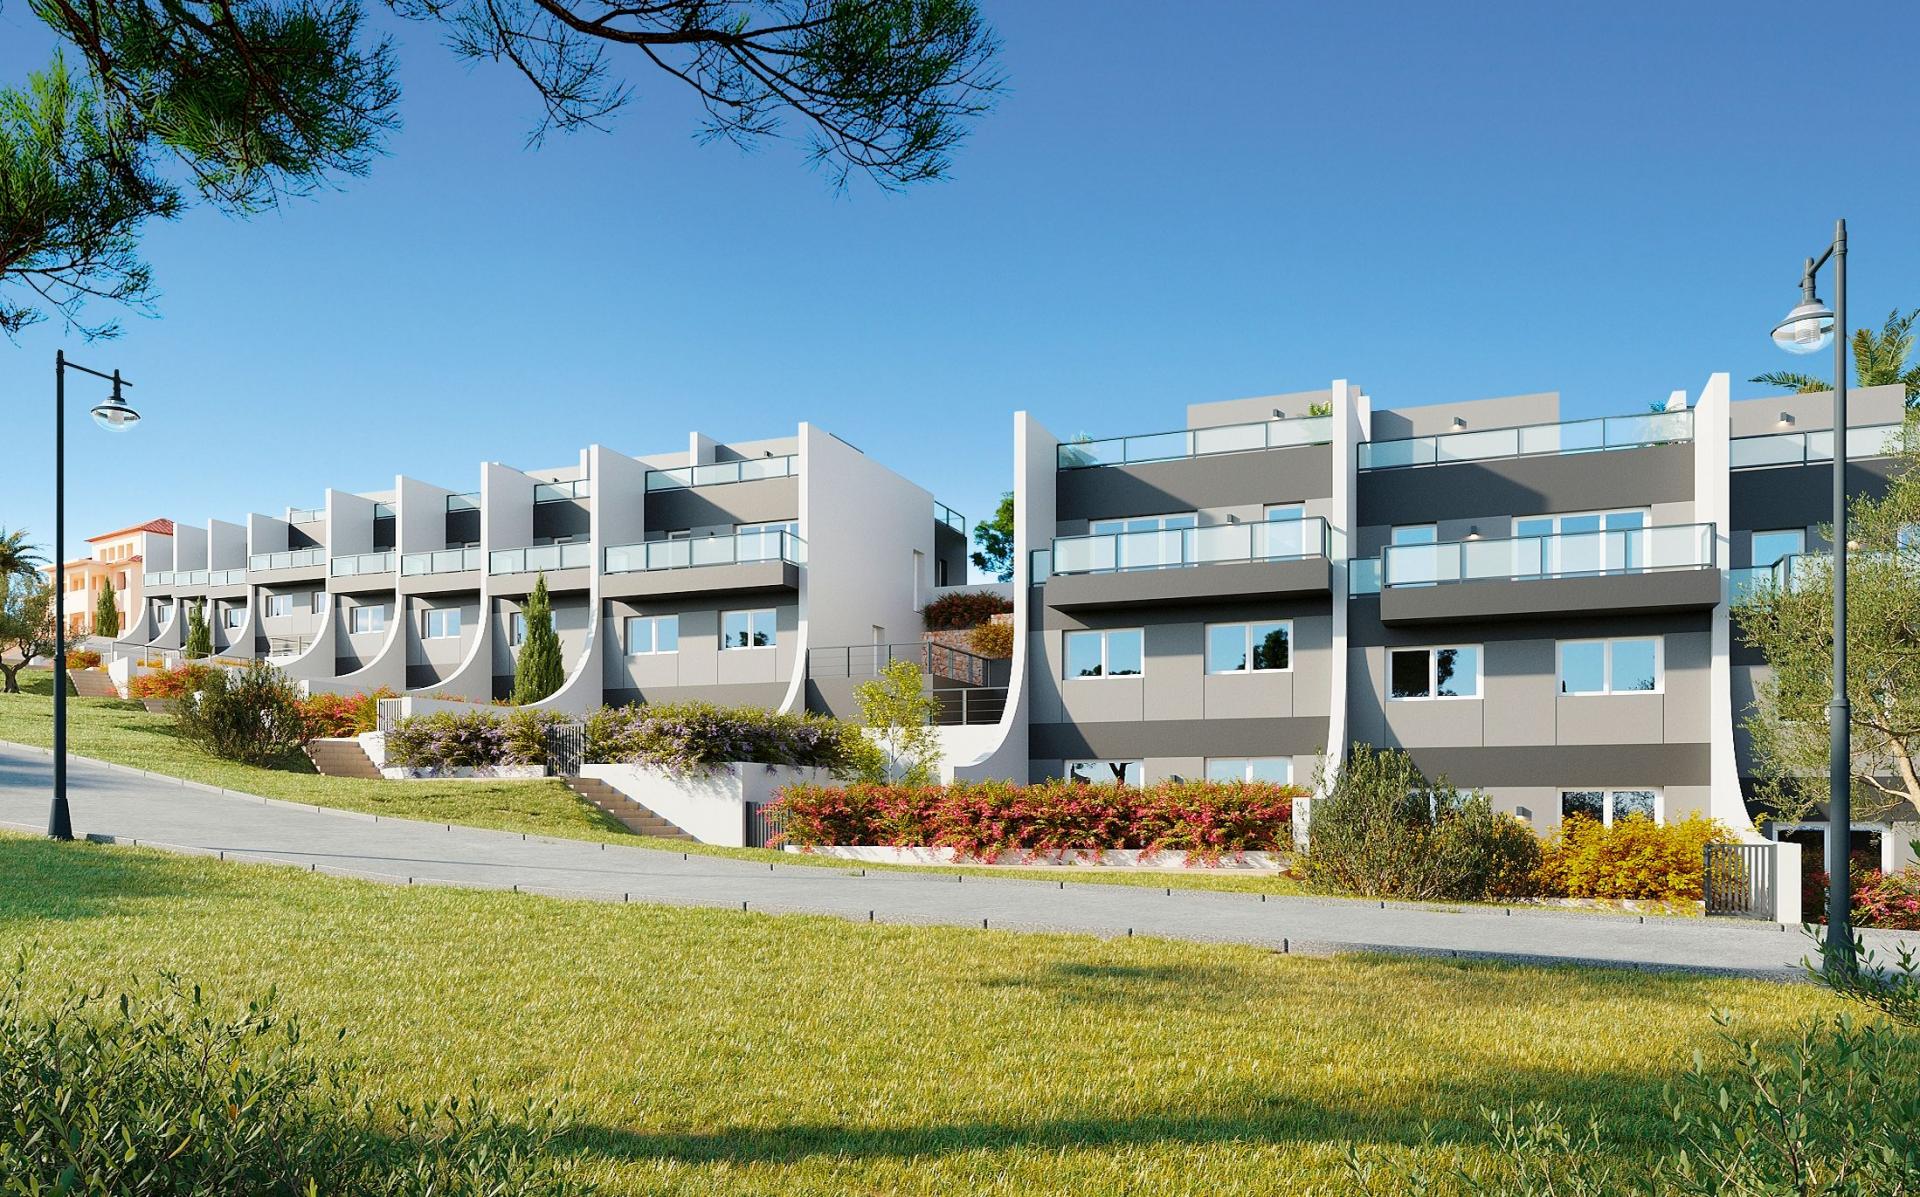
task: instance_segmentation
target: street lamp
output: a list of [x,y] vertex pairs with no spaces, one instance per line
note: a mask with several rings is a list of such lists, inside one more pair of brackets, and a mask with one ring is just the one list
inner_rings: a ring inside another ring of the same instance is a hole
[[[1828,828],[1826,840],[1828,883],[1825,952],[1827,966],[1849,974],[1854,968],[1849,867],[1851,826],[1850,707],[1847,692],[1846,552],[1848,547],[1846,475],[1847,463],[1846,359],[1847,245],[1845,219],[1837,221],[1834,240],[1818,258],[1807,258],[1802,281],[1802,299],[1772,331],[1774,343],[1794,354],[1812,354],[1832,345],[1834,361],[1832,502],[1833,506],[1833,627],[1834,649],[1829,720],[1830,728]],[[1836,304],[1830,311],[1816,296],[1815,273],[1831,259],[1834,263]]]
[[71,369],[112,383],[111,397],[91,408],[94,422],[111,431],[124,431],[140,420],[139,413],[124,400],[123,388],[132,385],[121,378],[118,369],[108,374],[66,360],[63,351],[56,351],[55,470],[55,584],[54,617],[56,632],[54,663],[53,795],[48,833],[51,839],[66,841],[73,838],[67,794],[66,703],[68,680],[66,659],[64,517],[64,454],[65,372]]

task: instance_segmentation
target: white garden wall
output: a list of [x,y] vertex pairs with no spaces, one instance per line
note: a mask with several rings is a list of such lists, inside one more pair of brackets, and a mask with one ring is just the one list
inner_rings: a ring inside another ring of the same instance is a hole
[[772,802],[776,791],[788,785],[830,782],[828,771],[734,762],[709,775],[689,776],[650,766],[622,764],[585,764],[580,773],[585,777],[598,779],[687,832],[700,842],[725,846],[746,846],[745,804]]

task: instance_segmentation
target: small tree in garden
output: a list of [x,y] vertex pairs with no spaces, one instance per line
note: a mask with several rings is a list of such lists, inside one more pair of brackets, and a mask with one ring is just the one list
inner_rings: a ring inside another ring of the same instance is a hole
[[896,780],[912,785],[927,785],[937,780],[941,749],[938,734],[931,725],[941,711],[940,700],[924,692],[920,670],[910,661],[894,661],[874,680],[860,683],[854,690],[864,725],[873,731],[884,759],[866,767],[872,771],[876,766],[879,776],[862,778],[875,781]]
[[19,693],[18,672],[35,659],[51,656],[56,648],[52,614],[53,591],[47,582],[33,575],[21,574],[18,582],[0,592],[0,674],[4,675],[3,693]]
[[188,607],[188,625],[183,650],[183,655],[189,659],[209,658],[213,652],[210,628],[205,619],[205,603],[194,603]]
[[105,579],[96,601],[93,631],[95,635],[108,638],[117,638],[121,631],[119,614],[115,601],[115,591],[110,577]]
[[175,707],[175,719],[181,735],[217,757],[249,764],[268,763],[298,749],[305,739],[297,688],[280,670],[257,659],[241,670],[211,669],[200,675]]
[[517,658],[512,702],[517,705],[526,705],[545,699],[559,689],[564,680],[560,645],[553,624],[551,601],[542,571],[538,577],[522,611],[527,631]]

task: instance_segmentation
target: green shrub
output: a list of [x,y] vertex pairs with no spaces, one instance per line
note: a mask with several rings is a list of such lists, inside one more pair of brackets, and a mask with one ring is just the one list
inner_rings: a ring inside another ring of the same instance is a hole
[[1356,744],[1340,770],[1333,792],[1311,806],[1308,850],[1301,864],[1307,878],[1316,885],[1360,895],[1459,900],[1521,896],[1532,892],[1532,877],[1540,862],[1540,844],[1530,827],[1513,817],[1495,812],[1484,794],[1462,794],[1443,779],[1428,780],[1405,752]]
[[727,763],[739,762],[823,768],[840,775],[850,770],[856,760],[869,760],[873,754],[859,728],[812,712],[788,714],[750,706],[727,707],[701,702],[599,708],[585,719],[585,755],[589,762],[651,765],[681,774],[707,773]]
[[531,1106],[509,1118],[478,1097],[382,1109],[363,1100],[341,1061],[322,1062],[309,1048],[298,1021],[280,1014],[271,993],[231,1018],[217,1013],[201,991],[173,977],[114,996],[68,988],[46,1003],[29,1000],[23,959],[0,986],[0,1188],[8,1193],[140,1197],[235,1194],[305,1197],[309,1194],[379,1194],[388,1197],[561,1197],[584,1192],[571,1165],[550,1149],[562,1128],[551,1108]]
[[213,650],[210,628],[205,617],[206,603],[202,601],[188,604],[187,609],[188,620],[182,653],[188,660],[201,659],[212,656]]
[[217,757],[257,765],[275,760],[299,749],[304,740],[304,727],[297,689],[280,670],[257,659],[238,671],[215,667],[200,674],[173,710],[180,735]]
[[512,701],[514,705],[526,705],[540,701],[552,695],[565,681],[559,638],[554,628],[552,609],[543,572],[538,575],[522,611],[527,631],[516,658]]
[[927,603],[923,609],[924,626],[929,630],[952,630],[973,628],[989,622],[992,615],[1011,612],[1014,606],[1009,599],[989,591],[957,591],[942,595]]

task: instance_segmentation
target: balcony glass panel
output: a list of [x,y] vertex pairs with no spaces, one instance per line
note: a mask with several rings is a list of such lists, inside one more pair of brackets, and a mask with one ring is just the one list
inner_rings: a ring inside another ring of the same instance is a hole
[[492,551],[488,561],[488,572],[492,575],[545,571],[587,567],[591,562],[591,545],[586,541]]
[[966,533],[966,524],[963,516],[936,500],[934,507],[934,515],[936,521],[961,532]]
[[1314,517],[1305,519],[1061,537],[1053,540],[1050,567],[1053,575],[1144,570],[1234,562],[1294,559],[1325,555],[1327,528],[1324,519]]
[[173,585],[174,571],[150,571],[143,574],[143,582],[146,587],[167,586]]
[[475,549],[453,549],[421,553],[406,554],[401,557],[400,571],[403,576],[416,576],[476,570],[481,566],[481,550]]
[[1714,563],[1713,525],[1693,524],[1432,544],[1389,546],[1382,558],[1383,585],[1393,588],[1479,580],[1514,580],[1607,575],[1711,567]]
[[332,576],[341,577],[394,572],[397,566],[397,554],[391,551],[338,556],[331,559],[330,572]]
[[249,559],[249,569],[255,571],[278,570],[323,565],[326,559],[324,550],[316,547],[306,549],[269,553],[252,554]]
[[[1730,467],[1735,469],[1832,461],[1834,435],[1831,429],[1732,439],[1730,446]],[[1848,460],[1891,455],[1900,451],[1902,425],[1886,424],[1849,427],[1847,435]]]
[[466,511],[478,511],[480,496],[477,492],[447,495],[445,504],[447,512]]
[[1349,565],[1349,593],[1354,595],[1377,594],[1381,589],[1381,562],[1379,558],[1351,559]]
[[221,586],[243,584],[246,579],[246,571],[242,569],[228,569],[208,572],[208,585]]
[[589,497],[591,493],[591,483],[587,478],[569,482],[536,483],[534,490],[534,503],[556,502]]
[[784,561],[796,564],[805,564],[804,543],[796,536],[786,531],[758,529],[736,535],[668,540],[609,547],[605,553],[605,571],[610,574],[664,570],[768,561]]
[[374,519],[395,519],[395,508],[393,504],[386,502],[375,502],[374,507]]
[[1359,468],[1369,470],[1537,455],[1560,454],[1637,447],[1691,440],[1692,411],[1675,411],[1456,433],[1363,443],[1359,448]]
[[797,473],[797,455],[788,455],[650,471],[646,476],[646,489],[651,491],[733,483],[790,476]]
[[1220,453],[1326,443],[1332,439],[1332,417],[1306,417],[1236,425],[1066,443],[1058,446],[1056,463],[1059,469],[1070,469],[1169,460]]

